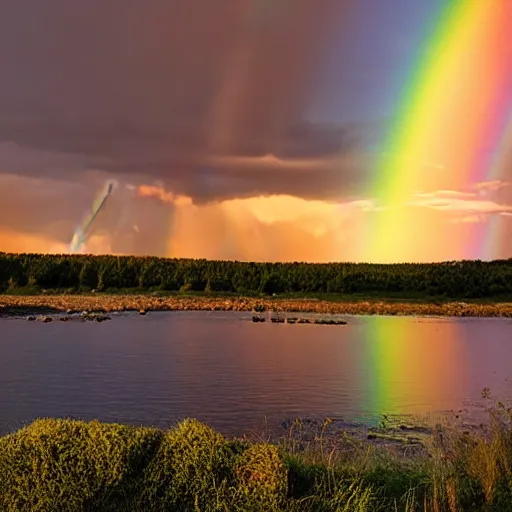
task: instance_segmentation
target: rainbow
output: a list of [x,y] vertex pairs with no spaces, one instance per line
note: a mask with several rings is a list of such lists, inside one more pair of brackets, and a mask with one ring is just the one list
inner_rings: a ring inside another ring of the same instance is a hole
[[372,423],[382,415],[421,414],[435,413],[461,407],[463,401],[468,395],[468,383],[462,362],[466,357],[462,329],[461,325],[451,321],[423,319],[420,326],[412,318],[368,317],[365,321],[364,334],[361,338],[360,367],[365,368],[361,373],[361,404],[360,415],[356,420]]
[[512,0],[446,0],[435,17],[402,89],[399,105],[387,134],[375,167],[376,175],[374,194],[384,209],[375,219],[373,237],[367,252],[372,254],[372,260],[380,262],[436,260],[441,251],[445,260],[480,256],[496,242],[490,242],[486,230],[469,223],[461,224],[457,230],[443,222],[442,212],[414,206],[415,194],[443,190],[469,193],[476,184],[490,179],[495,168],[494,155],[504,144],[512,106]]

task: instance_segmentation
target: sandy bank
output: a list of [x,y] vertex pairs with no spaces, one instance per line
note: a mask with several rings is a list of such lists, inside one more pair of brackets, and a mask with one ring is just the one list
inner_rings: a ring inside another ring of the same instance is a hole
[[93,294],[89,295],[52,295],[20,296],[0,295],[0,315],[6,316],[23,315],[44,310],[48,312],[54,312],[70,310],[79,311],[141,311],[247,311],[304,312],[323,314],[372,315],[451,316],[460,317],[512,317],[512,303],[492,303],[482,304],[458,302],[436,303],[407,303],[376,301],[354,302],[334,302],[317,300],[285,299],[236,298],[216,297],[162,297],[146,295],[118,295]]

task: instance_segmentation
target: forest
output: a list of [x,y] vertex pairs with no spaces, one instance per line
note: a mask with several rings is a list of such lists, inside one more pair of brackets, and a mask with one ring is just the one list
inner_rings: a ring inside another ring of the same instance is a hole
[[397,294],[457,298],[473,298],[512,297],[512,259],[486,262],[469,260],[434,263],[371,264],[367,263],[264,263],[229,261],[211,261],[203,259],[177,259],[150,257],[116,256],[17,254],[0,253],[0,292],[4,293],[24,287],[30,287],[35,290],[61,290],[68,293],[93,291],[137,290],[178,292],[235,293],[242,295],[267,294]]

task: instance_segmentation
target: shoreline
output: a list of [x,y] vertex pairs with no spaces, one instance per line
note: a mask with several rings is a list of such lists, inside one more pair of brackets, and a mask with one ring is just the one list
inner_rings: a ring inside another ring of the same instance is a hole
[[172,296],[99,294],[75,295],[58,294],[60,295],[0,295],[0,317],[15,317],[38,313],[58,313],[70,311],[118,312],[125,311],[218,311],[294,313],[362,315],[464,317],[491,317],[512,318],[512,302],[494,303],[468,303],[460,301],[438,303],[434,302],[400,302],[381,300],[356,301],[352,302],[308,299],[262,298],[243,297],[185,296],[180,297]]

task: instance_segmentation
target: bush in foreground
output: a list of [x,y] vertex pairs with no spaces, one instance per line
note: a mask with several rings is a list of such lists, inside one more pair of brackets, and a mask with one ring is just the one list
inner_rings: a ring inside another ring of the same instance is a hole
[[269,512],[276,510],[281,510],[285,503],[287,491],[287,472],[276,446],[265,444],[255,444],[247,449],[237,458],[235,471],[237,475],[236,502],[240,510],[255,510]]
[[187,419],[172,430],[168,431],[162,440],[158,452],[148,466],[143,476],[143,487],[138,507],[142,510],[171,510],[175,511],[204,510],[222,510],[217,505],[229,501],[228,487],[232,480],[231,469],[233,456],[225,439],[211,428],[195,420]]
[[435,427],[424,443],[421,453],[411,458],[392,450],[342,436],[324,437],[323,429],[319,437],[296,443],[290,439],[278,445],[226,439],[211,428],[195,420],[186,420],[166,432],[156,429],[66,420],[40,420],[12,434],[0,438],[0,510],[5,512],[24,511],[125,511],[262,512],[401,511],[405,512],[512,511],[512,446],[511,411],[498,402],[491,412],[490,428],[486,431],[470,432],[454,427]]
[[120,506],[131,502],[135,493],[140,473],[152,458],[162,436],[161,432],[155,429],[143,428],[136,429],[116,424],[86,423],[77,421],[44,419],[37,421],[13,434],[0,438],[0,510],[13,511],[25,510],[46,512],[61,510],[107,510],[113,506]]

